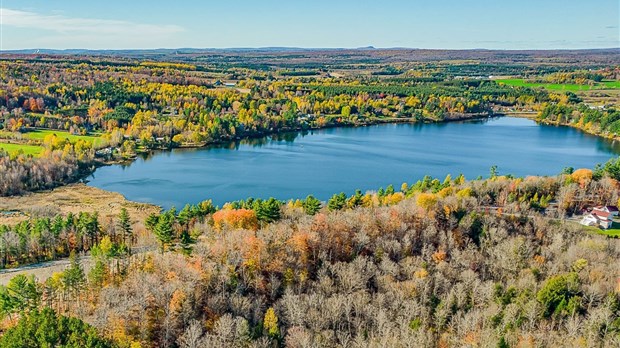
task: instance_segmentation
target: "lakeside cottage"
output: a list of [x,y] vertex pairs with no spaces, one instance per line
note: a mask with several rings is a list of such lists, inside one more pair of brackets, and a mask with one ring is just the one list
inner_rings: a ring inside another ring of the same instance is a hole
[[617,207],[613,206],[602,206],[593,208],[591,212],[584,216],[580,222],[582,225],[589,226],[599,227],[604,229],[608,229],[612,227],[613,223],[613,218],[618,216],[619,211]]

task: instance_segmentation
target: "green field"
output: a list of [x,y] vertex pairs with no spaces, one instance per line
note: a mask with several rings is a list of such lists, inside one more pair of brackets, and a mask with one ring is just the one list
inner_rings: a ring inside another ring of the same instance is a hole
[[620,81],[605,81],[598,83],[594,86],[573,84],[565,84],[543,83],[537,83],[527,82],[522,79],[499,79],[495,82],[502,83],[508,85],[522,87],[541,88],[545,88],[549,90],[558,91],[582,91],[604,89],[620,89]]
[[620,223],[616,222],[613,222],[612,228],[606,230],[596,227],[588,226],[584,226],[584,227],[587,231],[602,235],[603,235],[614,238],[620,238]]
[[10,154],[17,154],[21,149],[25,155],[29,155],[38,156],[42,153],[44,147],[33,145],[15,144],[1,143],[0,141],[0,149],[4,150]]
[[74,135],[67,132],[55,130],[34,130],[22,134],[22,136],[28,139],[37,140],[43,141],[45,137],[52,134],[56,134],[58,137],[70,139],[68,140],[72,143],[75,143],[76,141],[81,140],[92,143],[93,145],[97,145],[103,140],[98,136],[90,135],[84,136],[78,135]]
[[[67,139],[72,143],[82,140],[92,144],[95,146],[100,145],[103,141],[100,136],[96,135],[80,136],[82,135],[73,135],[68,132],[55,130],[47,130],[39,129],[19,134],[22,138],[13,138],[22,140],[19,142],[30,142],[31,144],[12,144],[6,143],[0,140],[0,147],[10,154],[14,154],[21,150],[24,154],[28,155],[39,156],[43,151],[43,147],[38,145],[30,145],[33,143],[35,144],[39,143],[42,144],[45,137],[52,134],[56,134],[58,137]],[[0,131],[0,138],[11,139],[10,132]]]

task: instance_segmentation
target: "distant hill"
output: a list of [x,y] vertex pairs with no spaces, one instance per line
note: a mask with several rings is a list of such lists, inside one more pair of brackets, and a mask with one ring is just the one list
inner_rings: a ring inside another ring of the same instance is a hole
[[588,67],[593,68],[612,65],[620,65],[620,48],[587,49],[579,50],[492,50],[484,49],[450,50],[406,48],[377,48],[372,46],[357,48],[320,48],[274,47],[202,48],[150,49],[100,50],[76,49],[59,50],[48,49],[5,50],[0,53],[0,59],[10,59],[16,57],[20,59],[66,59],[72,56],[81,59],[93,57],[119,58],[192,62],[196,60],[211,62],[221,60],[230,63],[238,63],[250,64],[254,66],[287,67],[296,66],[315,67],[323,65],[356,64],[387,64],[403,62],[464,61],[476,62],[480,64],[526,64],[530,65],[547,64]]

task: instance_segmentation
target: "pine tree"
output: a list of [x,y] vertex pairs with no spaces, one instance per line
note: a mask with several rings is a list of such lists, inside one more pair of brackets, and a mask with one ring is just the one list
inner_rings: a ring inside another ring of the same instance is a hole
[[306,197],[307,198],[303,201],[302,205],[306,214],[310,215],[314,215],[319,211],[321,207],[321,203],[318,199],[311,195],[310,195]]
[[11,279],[6,286],[0,286],[0,317],[7,315],[10,317],[12,313],[24,313],[37,308],[41,302],[41,298],[42,294],[34,277],[34,275],[28,276],[21,274]]
[[342,193],[333,195],[328,202],[328,209],[331,211],[339,210],[343,209],[346,203],[347,196],[343,191]]
[[186,226],[190,221],[193,217],[192,208],[188,203],[179,213],[178,216],[178,220],[181,225]]
[[102,257],[97,257],[95,262],[90,271],[88,277],[90,282],[93,287],[99,288],[103,287],[108,271],[107,263],[105,261]]
[[272,197],[265,201],[255,201],[254,204],[256,215],[259,221],[270,223],[279,220],[281,216],[280,207],[281,209],[281,202]]
[[86,283],[86,278],[84,270],[76,256],[75,252],[72,252],[70,256],[70,266],[63,272],[62,277],[62,281],[65,288],[75,297],[79,294],[84,287]]
[[194,242],[193,238],[191,236],[187,230],[185,228],[181,234],[179,240],[180,238],[180,245],[182,250],[186,255],[190,255],[192,251],[192,246],[191,246]]
[[149,231],[154,232],[155,227],[159,221],[159,215],[152,213],[146,218],[145,222],[145,226]]
[[170,214],[171,213],[167,213],[160,216],[157,223],[154,228],[153,232],[158,239],[161,245],[161,249],[162,253],[165,251],[166,245],[171,243],[173,238],[173,229],[174,215]]
[[113,347],[112,343],[99,336],[95,328],[76,318],[71,318],[58,315],[50,308],[45,308],[40,311],[35,310],[28,314],[21,317],[16,325],[6,330],[0,338],[0,347],[11,348],[44,347],[70,347],[93,348],[104,348]]
[[122,208],[118,218],[118,226],[121,231],[122,231],[123,235],[123,240],[127,245],[127,239],[129,239],[129,243],[133,243],[133,231],[129,215],[126,209]]

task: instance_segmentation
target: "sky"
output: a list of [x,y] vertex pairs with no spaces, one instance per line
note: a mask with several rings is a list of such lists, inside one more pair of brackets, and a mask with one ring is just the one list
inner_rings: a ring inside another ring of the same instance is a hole
[[556,49],[620,47],[620,0],[338,0],[102,0],[0,0],[0,49],[6,50],[39,48],[58,49],[124,49],[179,48],[298,47],[315,48],[396,47],[450,49]]

